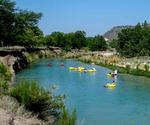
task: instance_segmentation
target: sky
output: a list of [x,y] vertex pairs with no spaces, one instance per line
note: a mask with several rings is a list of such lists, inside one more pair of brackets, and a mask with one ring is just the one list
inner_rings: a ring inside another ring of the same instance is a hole
[[16,7],[21,9],[32,10],[30,11],[40,12],[43,14],[42,18],[39,23],[39,27],[43,30],[44,34],[49,34],[55,31],[58,31],[66,33],[70,32],[74,32],[78,30],[84,30],[87,34],[87,36],[94,36],[99,34],[102,35],[109,30],[114,26],[125,25],[135,25],[139,22],[144,22],[144,20],[147,20],[147,22],[150,22],[150,0],[15,0],[16,2]]

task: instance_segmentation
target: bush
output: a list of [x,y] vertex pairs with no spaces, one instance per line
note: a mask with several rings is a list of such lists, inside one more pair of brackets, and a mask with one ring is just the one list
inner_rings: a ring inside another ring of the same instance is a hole
[[58,115],[60,108],[63,107],[63,103],[61,99],[57,97],[54,97],[51,92],[49,92],[43,89],[37,82],[33,81],[24,81],[19,84],[17,84],[15,88],[14,88],[10,91],[10,95],[18,100],[18,102],[24,105],[26,109],[32,111],[32,112],[37,114],[39,118],[41,118],[43,119],[51,115]]
[[2,94],[6,94],[8,90],[8,84],[5,80],[1,80],[0,78],[0,93]]
[[11,79],[12,73],[11,75],[10,71],[6,68],[7,67],[2,64],[0,64],[0,74],[1,78],[2,78],[7,81]]
[[8,82],[11,78],[12,75],[8,69],[2,64],[0,64],[0,94],[6,94],[8,90]]
[[1,74],[5,74],[7,72],[7,68],[2,64],[0,64],[0,72]]
[[76,115],[76,111],[74,110],[70,115],[69,113],[64,107],[61,115],[61,116],[58,121],[58,124],[61,125],[75,125],[76,123],[76,118],[77,120]]
[[130,65],[126,65],[127,74],[128,73],[129,73],[131,68]]
[[146,65],[144,65],[145,71],[149,71],[149,65],[144,64]]

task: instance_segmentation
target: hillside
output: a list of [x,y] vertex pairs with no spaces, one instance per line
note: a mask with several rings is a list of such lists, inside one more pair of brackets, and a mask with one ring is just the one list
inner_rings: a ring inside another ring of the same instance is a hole
[[112,40],[117,38],[118,33],[123,29],[130,28],[134,27],[132,26],[116,26],[114,27],[107,32],[103,34],[105,35],[103,35],[105,39],[106,37],[108,40]]

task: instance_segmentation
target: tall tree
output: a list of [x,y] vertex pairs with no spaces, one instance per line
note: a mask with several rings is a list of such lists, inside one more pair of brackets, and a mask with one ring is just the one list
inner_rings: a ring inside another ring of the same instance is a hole
[[10,0],[0,0],[0,39],[1,45],[7,46],[8,45],[15,45],[19,43],[20,42],[24,42],[24,39],[21,39],[20,35],[24,35],[27,30],[28,29],[32,27],[36,27],[39,20],[41,17],[41,13],[35,13],[31,11],[22,10],[18,9],[15,8],[15,2],[11,2]]
[[9,44],[9,40],[8,38],[10,38],[11,34],[12,29],[13,31],[14,14],[15,8],[14,10],[15,4],[15,2],[11,2],[10,0],[0,0],[0,44],[3,45],[7,45]]
[[130,28],[124,29],[118,34],[117,46],[116,47],[117,51],[123,56],[131,57],[138,56],[145,56],[150,55],[150,28],[146,23],[145,21],[145,25],[141,25],[138,23],[134,28]]
[[89,44],[89,46],[90,50],[95,51],[103,51],[107,49],[107,44],[105,40],[102,36],[98,35],[96,36],[92,39],[91,40]]

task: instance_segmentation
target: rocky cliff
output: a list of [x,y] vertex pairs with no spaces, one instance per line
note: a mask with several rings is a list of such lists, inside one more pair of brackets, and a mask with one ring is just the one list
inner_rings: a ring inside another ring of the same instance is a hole
[[131,28],[134,26],[116,26],[114,27],[107,32],[105,34],[104,32],[104,36],[103,34],[104,38],[107,38],[109,40],[117,39],[118,33],[121,32],[122,29]]

